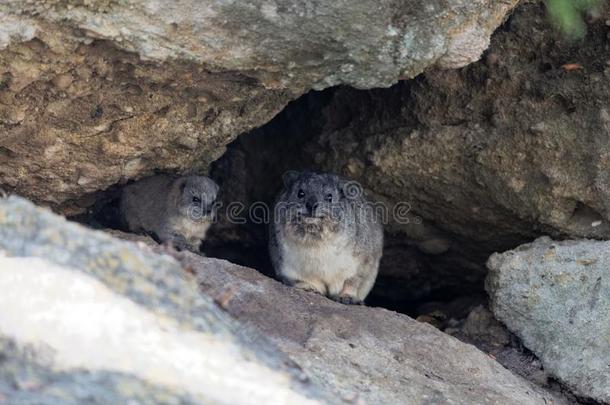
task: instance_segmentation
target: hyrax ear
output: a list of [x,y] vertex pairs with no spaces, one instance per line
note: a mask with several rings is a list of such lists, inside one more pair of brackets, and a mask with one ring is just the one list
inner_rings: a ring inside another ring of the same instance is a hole
[[176,180],[176,184],[178,189],[180,192],[181,193],[183,193],[186,187],[186,179],[184,178],[180,178]]
[[300,176],[300,172],[292,170],[289,170],[283,174],[282,178],[284,186],[286,189],[290,188],[299,177]]
[[218,193],[220,188],[218,184],[215,181],[211,180],[211,181],[213,192],[216,196]]

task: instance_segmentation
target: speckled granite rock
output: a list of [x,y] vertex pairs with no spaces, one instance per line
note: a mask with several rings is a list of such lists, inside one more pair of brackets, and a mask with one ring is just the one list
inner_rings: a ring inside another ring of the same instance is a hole
[[487,279],[487,289],[491,298],[491,307],[496,317],[523,340],[524,344],[540,358],[546,370],[567,385],[577,394],[610,404],[610,271],[610,242],[589,240],[557,242],[543,236],[532,243],[501,254],[495,254],[487,261],[490,273]]
[[140,400],[144,403],[186,402],[193,403],[326,403],[334,401],[324,391],[310,383],[300,369],[259,334],[234,321],[209,298],[200,294],[194,278],[170,256],[155,254],[145,246],[117,240],[101,232],[96,232],[66,221],[19,198],[11,197],[0,201],[0,315],[0,375],[4,381],[18,381],[17,386],[0,382],[0,398],[12,403],[25,398],[65,399],[65,404],[83,397],[95,399],[100,403],[109,403],[104,399]]
[[224,146],[240,134],[267,122],[291,99],[311,89],[346,83],[363,88],[389,86],[401,78],[412,78],[429,66],[459,67],[478,59],[487,46],[492,33],[519,0],[463,0],[447,2],[420,0],[398,2],[391,0],[267,0],[241,1],[211,0],[118,0],[88,1],[64,0],[5,0],[0,3],[0,137],[0,184],[37,202],[52,205],[66,214],[81,212],[92,203],[92,193],[120,182],[152,174],[155,169],[179,172],[202,171],[224,151]]

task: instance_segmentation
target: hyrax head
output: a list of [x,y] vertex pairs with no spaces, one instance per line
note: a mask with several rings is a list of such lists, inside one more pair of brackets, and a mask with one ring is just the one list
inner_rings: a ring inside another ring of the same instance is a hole
[[279,208],[284,210],[286,215],[285,222],[292,229],[297,236],[312,236],[316,235],[321,238],[330,233],[337,233],[349,218],[352,213],[350,204],[355,195],[350,194],[348,189],[352,183],[332,174],[321,174],[310,172],[300,172],[288,171],[283,178],[285,190],[282,202],[284,206]]
[[188,176],[177,179],[178,191],[179,189],[178,207],[179,211],[193,221],[208,219],[212,219],[215,213],[215,202],[218,191],[218,185],[212,180],[203,176]]

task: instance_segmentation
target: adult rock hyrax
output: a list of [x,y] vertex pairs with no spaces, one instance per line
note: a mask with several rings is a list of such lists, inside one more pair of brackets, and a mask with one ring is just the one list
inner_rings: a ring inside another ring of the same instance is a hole
[[383,231],[381,222],[376,215],[372,205],[367,203],[357,183],[348,181],[332,174],[320,174],[309,172],[289,172],[284,175],[284,188],[277,198],[270,227],[270,253],[277,276],[289,285],[323,294],[334,300],[347,304],[361,304],[372,288],[376,278],[383,247]]
[[202,176],[186,176],[177,178],[165,175],[157,175],[136,182],[125,187],[121,198],[120,211],[123,223],[132,232],[150,234],[161,243],[168,243],[181,250],[186,249],[198,252],[202,241],[215,217],[215,202],[218,190],[217,184],[209,178]]

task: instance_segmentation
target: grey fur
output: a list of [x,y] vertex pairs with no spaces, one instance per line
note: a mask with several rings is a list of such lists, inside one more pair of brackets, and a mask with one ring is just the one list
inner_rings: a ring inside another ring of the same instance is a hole
[[215,182],[205,176],[190,176],[176,178],[164,175],[158,175],[138,181],[125,187],[122,194],[120,207],[121,217],[127,229],[133,232],[151,234],[155,236],[159,241],[169,243],[179,249],[187,249],[197,252],[215,216],[215,208],[214,204],[217,196],[218,188]]
[[357,183],[348,181],[332,174],[327,174],[288,172],[284,177],[284,188],[277,198],[270,227],[270,253],[277,276],[290,285],[320,293],[340,302],[352,304],[362,303],[374,284],[377,274],[383,246],[383,227],[371,205],[367,203]]

